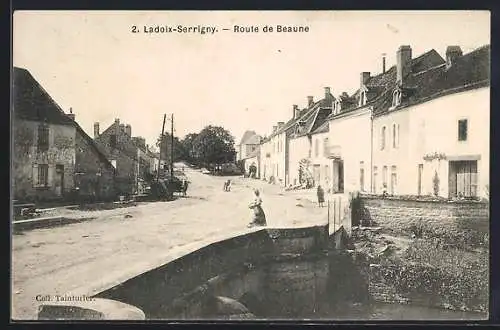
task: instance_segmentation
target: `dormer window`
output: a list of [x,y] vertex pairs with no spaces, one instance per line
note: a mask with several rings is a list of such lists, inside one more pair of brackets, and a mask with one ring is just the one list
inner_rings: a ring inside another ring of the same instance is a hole
[[336,114],[340,113],[341,107],[341,102],[338,100],[336,100],[334,104],[334,114]]
[[393,92],[393,94],[392,107],[396,107],[400,105],[401,104],[401,100],[402,96],[401,90],[397,89]]
[[359,106],[363,106],[366,105],[367,99],[366,95],[366,91],[363,91],[360,93]]

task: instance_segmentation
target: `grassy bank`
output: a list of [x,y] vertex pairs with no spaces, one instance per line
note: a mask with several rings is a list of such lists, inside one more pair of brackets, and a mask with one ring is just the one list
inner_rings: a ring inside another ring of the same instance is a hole
[[402,301],[400,297],[404,297],[410,303],[421,304],[457,310],[486,312],[488,307],[489,283],[489,252],[488,248],[489,234],[471,229],[465,229],[459,234],[451,234],[438,228],[431,228],[417,225],[413,225],[404,232],[396,234],[385,228],[354,230],[352,238],[356,252],[364,256],[364,266],[370,269],[368,279],[370,286],[378,290],[376,296],[394,296],[394,302]]

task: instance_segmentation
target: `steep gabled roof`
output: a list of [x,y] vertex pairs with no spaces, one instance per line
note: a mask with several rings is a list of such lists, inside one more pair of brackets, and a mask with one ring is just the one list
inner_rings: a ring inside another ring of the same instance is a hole
[[[368,90],[368,101],[366,105],[379,105],[384,102],[381,98],[386,95],[389,89],[391,92],[391,96],[396,83],[397,67],[394,65],[384,72],[369,78],[365,85]],[[445,63],[444,59],[433,49],[432,49],[411,60],[411,72],[418,74],[432,69]],[[350,99],[351,101],[347,107],[341,110],[340,114],[330,115],[329,118],[349,112],[353,111],[362,107],[358,103],[362,89],[358,88],[353,94]]]
[[13,70],[13,111],[16,118],[28,120],[38,121],[62,125],[73,125],[73,120],[67,116],[57,103],[56,103],[31,74],[28,70],[22,68],[14,67]]
[[83,137],[98,156],[101,161],[106,164],[107,167],[110,168],[114,169],[114,167],[110,161],[106,156],[98,147],[96,143],[81,127],[76,121],[73,121],[75,127],[78,133]]
[[[410,105],[424,102],[445,95],[470,89],[489,85],[490,69],[490,46],[488,45],[477,49],[456,59],[454,63],[448,69],[444,63],[424,71],[411,74],[407,76],[401,89],[403,93],[403,98],[401,104],[398,108],[403,108]],[[374,115],[381,115],[391,110],[392,102],[393,92],[397,87],[395,82],[390,90],[389,88],[386,93],[379,98],[374,106]]]

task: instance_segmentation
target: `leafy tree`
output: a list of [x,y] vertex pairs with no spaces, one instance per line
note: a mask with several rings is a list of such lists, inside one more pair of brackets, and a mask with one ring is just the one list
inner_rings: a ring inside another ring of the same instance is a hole
[[194,149],[194,143],[197,137],[198,137],[198,133],[188,133],[181,142],[183,151],[184,151],[184,159],[191,163],[195,163],[197,162],[197,158]]
[[194,155],[197,159],[198,163],[207,166],[210,164],[219,164],[234,161],[236,152],[234,146],[235,145],[233,136],[226,130],[222,127],[209,125],[202,130],[196,137],[193,142],[193,151]]

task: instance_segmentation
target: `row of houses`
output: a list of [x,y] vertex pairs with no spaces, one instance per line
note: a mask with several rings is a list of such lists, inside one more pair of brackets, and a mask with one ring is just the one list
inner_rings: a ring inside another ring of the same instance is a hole
[[143,182],[148,174],[156,172],[158,168],[158,155],[152,152],[142,137],[132,137],[131,126],[122,124],[118,119],[100,134],[99,123],[94,123],[94,138],[89,137],[75,119],[75,115],[71,108],[67,114],[61,108],[27,70],[15,67],[13,71],[12,130],[12,184],[14,200],[23,201],[51,201],[78,198],[83,199],[102,200],[113,199],[120,195],[140,193],[145,189]]
[[464,55],[459,46],[447,46],[445,59],[433,49],[417,57],[413,56],[411,46],[405,45],[398,48],[396,55],[397,63],[386,70],[385,56],[382,61],[382,72],[374,75],[369,72],[360,72],[359,88],[350,95],[344,92],[335,97],[329,87],[325,87],[323,99],[316,101],[310,95],[304,108],[293,105],[290,120],[276,123],[270,135],[260,142],[257,160],[259,177],[289,187],[310,182],[311,186],[322,185],[335,194],[357,191],[374,194],[415,195],[433,195],[449,198],[474,197],[489,198],[489,177],[490,45],[483,46]]

